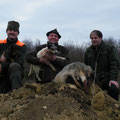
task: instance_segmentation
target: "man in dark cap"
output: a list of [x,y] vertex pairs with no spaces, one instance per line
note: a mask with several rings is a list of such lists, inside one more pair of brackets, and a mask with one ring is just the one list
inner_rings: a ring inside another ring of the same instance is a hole
[[23,70],[23,66],[24,60],[26,53],[26,45],[18,40],[19,31],[19,27],[20,27],[19,23],[15,21],[9,21],[8,24],[6,31],[7,35],[7,39],[3,40],[0,40],[0,93],[5,93],[11,90],[20,88],[22,85]]
[[57,34],[59,39],[61,38],[61,36],[58,32],[57,29],[54,29],[46,33],[47,37],[48,37],[50,33],[54,33]]
[[[38,65],[38,66],[40,65],[42,70],[39,71],[39,76],[41,80],[40,82],[36,77],[36,82],[39,83],[46,83],[52,81],[58,72],[61,71],[64,66],[69,63],[69,54],[68,49],[63,46],[59,45],[58,42],[61,37],[62,36],[58,33],[57,29],[53,29],[55,30],[52,30],[46,33],[46,34],[48,41],[49,44],[53,44],[56,46],[58,52],[56,53],[58,54],[46,54],[46,58],[47,59],[41,58],[37,58],[37,55],[38,51],[39,51],[46,47],[48,44],[44,44],[37,47],[35,51],[28,54],[26,58],[27,58],[27,62],[28,62],[34,65]],[[56,70],[55,72],[48,64],[47,66],[46,59],[54,66]],[[66,59],[62,59],[55,56],[63,57]]]

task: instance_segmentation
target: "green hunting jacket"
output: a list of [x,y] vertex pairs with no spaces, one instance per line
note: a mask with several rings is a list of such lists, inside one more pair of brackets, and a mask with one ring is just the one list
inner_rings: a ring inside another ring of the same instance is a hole
[[[38,59],[36,55],[38,51],[46,47],[47,45],[45,44],[38,46],[35,51],[28,53],[27,57],[26,58],[27,62],[31,64],[37,65],[41,65],[40,66],[42,70],[41,69],[39,73],[39,77],[40,77],[42,81],[39,83],[44,83],[51,82],[53,80],[57,73],[61,71],[63,67],[69,63],[69,53],[68,49],[60,45],[57,45],[57,50],[59,54],[56,55],[59,56],[64,57],[67,59],[63,60],[59,58],[55,58],[57,59],[55,61],[51,61],[51,64],[55,67],[56,71],[56,72],[51,69],[51,67],[45,64],[40,63],[39,57]],[[36,82],[40,82],[37,80],[36,78]]]
[[117,49],[113,46],[108,44],[103,41],[102,41],[101,45],[97,48],[92,45],[87,49],[84,56],[84,60],[85,64],[91,66],[91,69],[92,67],[93,71],[95,71],[95,67],[96,65],[94,64],[97,64],[96,75],[96,80],[101,86],[102,87],[105,82],[109,83],[110,80],[114,80],[117,81],[118,74],[119,70],[119,66],[120,62],[118,53]]

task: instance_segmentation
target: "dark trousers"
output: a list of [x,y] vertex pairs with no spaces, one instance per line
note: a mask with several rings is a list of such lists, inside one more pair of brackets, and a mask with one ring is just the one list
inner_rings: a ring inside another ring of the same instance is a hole
[[102,88],[103,90],[107,90],[109,95],[113,98],[117,100],[119,100],[119,90],[113,83],[110,88],[108,83],[105,83],[103,87]]
[[23,74],[22,69],[20,65],[16,63],[11,63],[6,74],[2,75],[0,78],[0,93],[6,93],[14,89],[18,89],[18,88],[22,87],[22,80],[23,76],[22,78]]

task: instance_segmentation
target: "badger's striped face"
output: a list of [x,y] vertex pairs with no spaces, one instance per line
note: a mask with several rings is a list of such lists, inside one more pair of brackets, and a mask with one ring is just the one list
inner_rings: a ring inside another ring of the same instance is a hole
[[83,83],[86,79],[86,76],[84,72],[81,70],[80,73],[80,77]]
[[78,75],[75,81],[74,81],[77,86],[82,87],[83,87],[84,83],[87,79],[86,80],[86,76],[85,72],[84,72],[81,70],[80,69],[79,76]]

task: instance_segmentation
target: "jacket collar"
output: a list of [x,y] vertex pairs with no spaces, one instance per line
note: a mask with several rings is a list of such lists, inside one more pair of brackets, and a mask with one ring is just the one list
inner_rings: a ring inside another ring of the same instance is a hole
[[8,38],[7,39],[7,43],[10,44],[15,44],[18,40],[18,38],[14,40],[12,40]]

